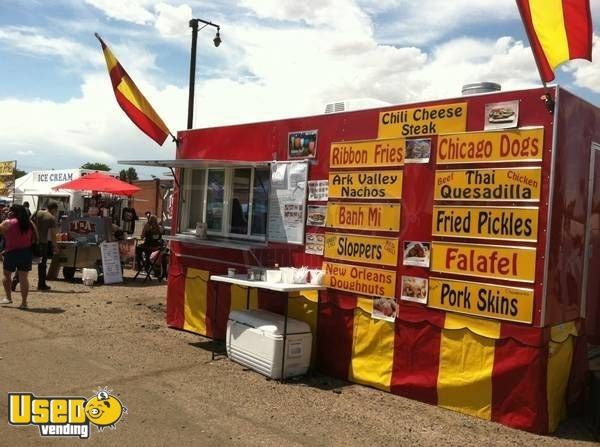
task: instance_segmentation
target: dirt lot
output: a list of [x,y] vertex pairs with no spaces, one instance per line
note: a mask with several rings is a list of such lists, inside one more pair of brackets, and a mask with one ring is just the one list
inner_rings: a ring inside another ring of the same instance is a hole
[[[254,445],[277,446],[308,445],[370,446],[411,445],[429,446],[452,445],[505,445],[556,446],[595,445],[580,421],[568,421],[554,437],[540,437],[371,389],[318,375],[285,384],[269,380],[222,357],[211,362],[212,342],[199,336],[166,328],[164,320],[166,287],[155,282],[149,286],[129,281],[122,285],[89,287],[54,280],[51,293],[31,293],[29,311],[17,310],[16,305],[0,308],[0,425],[1,445],[19,446],[85,442],[90,445]],[[91,396],[101,386],[107,386],[117,394],[129,410],[114,430],[98,432],[93,427],[89,441],[42,439],[36,427],[11,427],[7,422],[6,396],[8,391],[29,391],[42,396]]]

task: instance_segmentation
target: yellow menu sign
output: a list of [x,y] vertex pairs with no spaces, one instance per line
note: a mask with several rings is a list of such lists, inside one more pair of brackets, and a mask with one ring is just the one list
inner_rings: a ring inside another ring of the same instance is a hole
[[490,162],[529,161],[542,161],[543,143],[543,127],[530,129],[459,133],[442,135],[438,138],[437,149],[437,164],[479,163]]
[[326,226],[332,228],[351,229],[379,231],[399,231],[400,227],[401,205],[379,204],[361,204],[339,203],[328,203],[327,208],[327,213]]
[[405,137],[432,135],[453,132],[464,132],[466,129],[467,107],[467,103],[456,103],[450,104],[386,111],[379,114],[378,138],[385,138],[396,137],[400,136]]
[[0,176],[10,176],[14,175],[15,167],[15,161],[2,161],[4,162],[0,162]]
[[460,170],[437,170],[435,176],[435,183],[434,200],[458,200],[467,201],[474,200],[497,201],[539,201],[541,188],[541,167],[524,167],[522,168],[482,169]]
[[535,207],[508,208],[496,207],[471,207],[449,206],[433,206],[433,217],[432,236],[444,236],[514,241],[537,241],[538,231],[538,219],[539,209]]
[[535,278],[536,249],[527,247],[509,247],[490,245],[474,245],[440,242],[432,242],[432,249],[431,270],[437,272],[516,281],[525,282],[534,282]]
[[396,271],[371,268],[338,263],[324,262],[323,269],[325,272],[325,283],[327,287],[363,295],[393,298],[395,297],[396,281]]
[[350,172],[329,172],[329,190],[328,194],[329,198],[354,198],[367,200],[370,199],[400,199],[402,195],[403,171],[372,171]]
[[362,236],[347,234],[325,233],[325,245],[324,256],[328,258],[341,260],[356,261],[362,263],[392,266],[397,266],[398,260],[398,247],[399,243],[398,239],[369,236]]
[[404,138],[392,138],[390,139],[382,139],[357,141],[335,142],[331,143],[330,154],[330,168],[386,167],[398,167],[404,165],[405,151],[405,142]]
[[534,289],[518,288],[483,283],[460,281],[438,278],[429,278],[429,290],[428,307],[488,318],[525,323],[531,323],[533,318]]

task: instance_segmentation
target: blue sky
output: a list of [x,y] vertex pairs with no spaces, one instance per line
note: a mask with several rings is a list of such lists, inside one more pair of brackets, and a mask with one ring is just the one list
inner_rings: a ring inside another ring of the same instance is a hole
[[[0,159],[16,159],[22,169],[74,168],[88,161],[102,161],[119,171],[116,160],[174,158],[174,144],[168,141],[161,148],[136,129],[115,103],[100,46],[92,33],[99,33],[174,133],[186,126],[190,33],[188,22],[192,16],[220,24],[223,43],[218,49],[211,45],[215,30],[208,28],[199,31],[195,128],[322,113],[327,102],[345,99],[369,97],[395,104],[458,96],[464,83],[488,80],[501,83],[504,90],[539,86],[539,79],[514,0],[223,0],[219,1],[133,0],[0,0],[0,123]],[[600,48],[597,44],[595,26],[594,62],[570,62],[557,71],[557,82],[592,102],[600,104]],[[600,0],[591,0],[594,22],[600,24]]]

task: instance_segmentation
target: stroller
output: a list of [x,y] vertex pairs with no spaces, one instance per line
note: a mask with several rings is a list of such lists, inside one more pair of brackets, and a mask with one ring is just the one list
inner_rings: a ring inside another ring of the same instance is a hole
[[137,262],[138,264],[138,268],[134,278],[135,280],[141,274],[145,274],[144,282],[152,277],[156,278],[159,282],[168,277],[169,249],[167,243],[161,239],[159,244],[145,248],[139,252],[140,258]]

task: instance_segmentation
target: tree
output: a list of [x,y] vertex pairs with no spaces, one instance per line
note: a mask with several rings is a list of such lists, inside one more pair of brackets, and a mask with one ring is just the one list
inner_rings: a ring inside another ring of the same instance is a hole
[[15,178],[19,178],[22,177],[27,174],[27,172],[19,169],[15,169]]
[[126,170],[124,169],[120,171],[119,176],[120,180],[125,181],[131,183],[134,181],[139,179],[138,175],[135,169],[136,168],[131,167]]
[[83,169],[93,170],[102,171],[110,171],[111,169],[109,166],[103,163],[97,162],[87,162],[80,167]]

